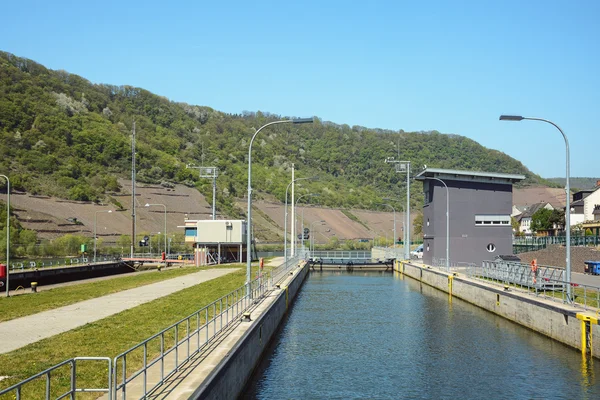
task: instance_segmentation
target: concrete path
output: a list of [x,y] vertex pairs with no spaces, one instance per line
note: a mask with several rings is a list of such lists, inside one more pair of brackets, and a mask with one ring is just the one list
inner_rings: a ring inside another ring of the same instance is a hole
[[196,273],[127,290],[28,316],[0,323],[0,354],[6,353],[38,341],[76,328],[81,326],[107,317],[137,306],[236,271],[236,267],[235,268],[221,269],[204,270]]

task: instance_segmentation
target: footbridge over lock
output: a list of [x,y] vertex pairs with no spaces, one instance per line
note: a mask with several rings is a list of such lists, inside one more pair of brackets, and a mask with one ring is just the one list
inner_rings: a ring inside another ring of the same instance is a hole
[[308,261],[312,270],[335,269],[343,269],[350,271],[357,269],[385,270],[392,271],[395,260],[402,260],[404,253],[402,248],[374,248],[370,251],[312,251],[308,253]]

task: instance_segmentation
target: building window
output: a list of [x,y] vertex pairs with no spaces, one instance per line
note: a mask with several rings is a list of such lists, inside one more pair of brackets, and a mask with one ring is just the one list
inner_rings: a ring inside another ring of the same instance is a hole
[[185,236],[188,237],[193,237],[197,236],[197,228],[185,228]]
[[509,215],[475,215],[475,226],[511,226],[511,220]]
[[489,243],[486,248],[488,252],[492,253],[496,251],[496,247],[493,243]]

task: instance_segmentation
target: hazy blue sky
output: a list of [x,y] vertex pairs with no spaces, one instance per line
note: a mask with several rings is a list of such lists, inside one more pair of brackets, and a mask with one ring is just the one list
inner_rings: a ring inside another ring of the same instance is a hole
[[571,143],[571,175],[600,177],[600,138],[597,119],[600,108],[600,1],[363,1],[200,1],[178,2],[154,1],[7,1],[3,3],[0,30],[0,49],[40,62],[51,69],[63,69],[82,76],[95,83],[126,84],[142,87],[172,100],[207,106],[230,113],[261,110],[288,116],[316,116],[336,123],[408,131],[432,130],[463,135],[519,159],[533,171],[545,177],[565,176],[565,149],[563,139],[553,126],[539,122],[500,122],[497,117],[504,112],[551,119],[564,129]]

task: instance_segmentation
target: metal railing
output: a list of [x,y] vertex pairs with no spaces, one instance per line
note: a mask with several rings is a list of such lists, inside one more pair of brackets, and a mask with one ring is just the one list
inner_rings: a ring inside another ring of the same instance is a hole
[[[537,237],[517,236],[513,238],[513,245],[518,246],[544,248],[548,245],[561,244],[566,244],[566,236],[543,236]],[[600,238],[596,236],[571,235],[571,246],[581,246],[594,245],[596,246],[600,244]]]
[[301,261],[307,259],[309,252],[307,251],[301,251],[298,256],[289,259],[278,267],[273,269],[271,272],[271,285],[275,285],[284,279],[288,275],[290,271],[296,267]]
[[540,265],[534,270],[529,265],[518,262],[496,261],[482,261],[481,276],[490,279],[523,286],[539,287],[549,280],[556,281],[563,281],[564,269],[550,266]]
[[[447,272],[464,272],[471,269],[476,267],[476,263],[460,262],[456,262],[450,261],[449,263],[450,271]],[[432,258],[432,267],[445,271],[447,271],[446,260],[445,258]],[[422,258],[420,261],[422,262]]]
[[[528,265],[519,263],[505,262],[484,261],[481,266],[474,266],[467,269],[467,275],[471,278],[490,283],[501,285],[507,288],[519,289],[534,296],[570,304],[574,306],[580,306],[587,310],[591,308],[600,308],[600,287],[591,285],[569,283],[564,280],[564,269],[540,265],[537,269],[533,269]],[[567,298],[566,287],[570,284],[572,288],[573,299]]]
[[372,259],[371,251],[313,251],[309,254],[311,258],[336,259],[348,259],[352,260],[359,259],[369,260]]
[[[31,261],[11,263],[10,268],[11,272],[18,270],[23,270],[39,269],[66,266],[72,266],[90,264],[94,263],[93,259],[84,257],[85,258],[79,258],[57,259],[41,261]],[[120,257],[116,256],[103,256],[96,258],[96,264],[101,263],[111,263],[120,261]]]
[[[143,399],[156,387],[161,385],[187,361],[205,348],[213,339],[241,317],[244,312],[254,303],[253,299],[259,298],[270,288],[271,276],[268,272],[263,277],[253,280],[248,291],[245,285],[218,299],[125,351],[114,358],[114,380],[115,384],[114,398],[126,399],[127,385],[139,377],[141,381]],[[141,351],[142,368],[130,374],[127,367],[128,358],[139,359]],[[153,367],[153,377],[158,375],[158,379],[153,379],[150,385],[147,379]],[[153,353],[159,352],[157,356]]]
[[[18,400],[22,399],[24,386],[35,381],[39,378],[45,377],[44,394],[39,393],[33,394],[28,393],[26,398],[30,398],[50,400],[52,391],[52,378],[60,379],[57,372],[60,368],[66,365],[71,365],[69,389],[65,392],[57,395],[54,399],[59,400],[67,397],[71,400],[75,400],[76,393],[91,392],[107,393],[108,400],[112,400],[112,360],[108,357],[75,357],[62,362],[22,381],[14,385],[0,391],[0,396],[12,393],[14,399]],[[77,361],[106,361],[108,365],[107,378],[107,388],[77,388]],[[32,391],[36,391],[37,388],[33,388]]]
[[399,247],[373,247],[371,250],[371,259],[404,259],[404,245]]
[[[287,276],[290,270],[298,266],[300,258],[296,257],[267,273],[263,273],[249,284],[248,289],[245,285],[222,297],[141,342],[115,357],[113,366],[114,399],[126,399],[128,384],[137,379],[141,379],[142,398],[146,398],[151,391],[161,385],[185,363],[205,348],[215,338],[235,322],[262,297]],[[142,368],[132,373],[127,368],[127,358],[139,359],[141,355]],[[151,373],[154,378],[149,385],[148,377]]]

